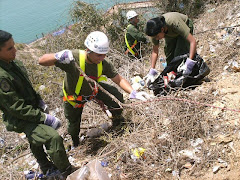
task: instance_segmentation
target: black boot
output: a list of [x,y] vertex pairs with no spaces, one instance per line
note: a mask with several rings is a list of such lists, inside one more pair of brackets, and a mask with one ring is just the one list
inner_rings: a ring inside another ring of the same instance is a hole
[[48,170],[44,177],[45,177],[46,180],[54,180],[62,178],[61,177],[61,173],[54,165],[52,168]]
[[65,170],[65,171],[62,172],[61,175],[63,180],[64,180],[68,177],[67,176],[71,174],[78,169],[78,168],[72,165],[68,166]]
[[75,148],[79,146],[80,143],[78,135],[77,137],[72,137],[73,144],[73,148],[74,146]]
[[122,125],[123,127],[125,123],[125,120],[123,116],[121,115],[115,115],[112,119],[112,128],[110,129],[115,130],[113,129],[117,130],[121,129]]

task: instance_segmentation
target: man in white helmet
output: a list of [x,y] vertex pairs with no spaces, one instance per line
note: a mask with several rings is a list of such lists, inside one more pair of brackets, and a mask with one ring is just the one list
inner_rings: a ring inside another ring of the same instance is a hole
[[[65,117],[69,120],[68,127],[68,131],[72,138],[74,147],[79,146],[79,138],[81,118],[83,107],[85,102],[89,101],[94,98],[102,101],[110,110],[113,116],[112,121],[112,126],[115,127],[121,124],[124,119],[121,115],[122,111],[121,109],[111,111],[110,109],[119,108],[119,105],[115,102],[107,95],[100,90],[95,87],[93,91],[89,84],[81,74],[77,68],[74,61],[80,64],[81,69],[85,72],[87,76],[91,78],[97,82],[105,89],[116,97],[119,101],[123,102],[123,96],[117,89],[117,88],[108,84],[101,82],[108,77],[125,91],[130,94],[129,97],[131,99],[136,99],[145,100],[150,97],[147,93],[143,92],[136,92],[131,86],[128,81],[118,74],[116,70],[113,66],[111,62],[104,59],[109,50],[109,42],[107,36],[102,32],[98,31],[94,31],[89,34],[86,39],[84,43],[87,49],[83,50],[64,50],[56,53],[43,55],[39,60],[39,64],[45,66],[49,66],[54,65],[60,68],[66,72],[64,80],[63,91],[64,109]],[[95,86],[92,84],[93,88]]]
[[128,11],[126,15],[127,19],[129,22],[129,24],[126,29],[125,38],[126,47],[125,48],[125,54],[127,54],[131,57],[134,57],[141,58],[140,46],[140,42],[147,43],[147,40],[144,33],[139,31],[138,22],[139,22],[138,15],[135,11],[131,10],[129,11]]

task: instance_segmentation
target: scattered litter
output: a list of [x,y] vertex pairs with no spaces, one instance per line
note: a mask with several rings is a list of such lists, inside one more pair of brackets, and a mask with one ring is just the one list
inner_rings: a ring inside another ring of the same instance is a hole
[[167,67],[167,63],[165,58],[160,58],[161,65],[162,67],[160,68],[165,69]]
[[217,173],[221,167],[219,166],[214,166],[213,169],[213,173]]
[[201,159],[200,158],[196,156],[195,151],[196,150],[190,150],[192,151],[188,150],[181,150],[179,153],[179,155],[184,157],[184,156],[194,160],[197,162],[200,162]]
[[109,118],[112,118],[113,117],[111,112],[107,109],[108,110],[105,110],[106,113]]
[[189,162],[187,162],[183,167],[187,169],[190,169],[192,166],[193,165]]
[[179,177],[179,171],[174,170],[173,172],[172,170],[172,174],[175,178],[175,176]]
[[210,52],[215,52],[215,49],[213,45],[209,45],[210,49]]
[[80,142],[83,142],[85,138],[85,136],[83,134],[80,138]]
[[32,160],[27,163],[31,166],[32,166],[36,164],[37,163],[36,160]]
[[39,88],[40,91],[44,90],[46,87],[44,85],[40,85]]
[[215,8],[211,8],[213,9],[209,9],[208,12],[210,12],[210,13],[215,11],[217,9]]
[[64,28],[62,29],[52,33],[53,36],[58,36],[64,33],[66,29],[67,28]]
[[26,137],[26,134],[24,133],[19,133],[19,136],[23,139],[27,138]]
[[37,170],[39,168],[39,164],[37,163],[31,168]]
[[90,162],[67,177],[67,180],[77,180],[75,179],[82,180],[88,179],[101,180],[110,180],[110,179],[107,173],[102,166],[100,162],[96,159],[91,161]]
[[146,149],[142,148],[143,147],[139,147],[137,148],[133,148],[131,149],[132,155],[131,153],[131,158],[135,160],[141,158],[139,157],[143,157],[145,160],[146,156],[145,158],[144,153]]
[[238,62],[234,61],[232,63],[232,68],[234,71],[235,72],[240,72],[240,65],[239,67]]
[[177,74],[173,71],[172,71],[168,73],[167,72],[168,81],[174,80],[175,79]]
[[165,133],[162,134],[156,138],[160,139],[169,139],[169,134]]
[[71,164],[73,164],[75,162],[75,158],[71,156],[69,156],[68,159]]
[[145,84],[144,80],[139,76],[134,76],[136,77],[131,78],[132,84],[132,86],[134,90],[138,90],[143,88]]
[[4,138],[3,140],[0,136],[0,148],[2,148],[6,145],[5,144]]
[[170,168],[168,168],[164,171],[167,172],[172,172],[172,169]]
[[231,149],[232,149],[235,154],[236,152],[236,148],[235,150],[233,142],[231,142],[228,144]]
[[102,159],[101,164],[103,167],[107,167],[108,165],[108,161],[107,160],[103,160]]
[[197,140],[190,140],[190,142],[191,146],[195,147],[203,143],[204,142],[203,139],[199,138],[195,139]]
[[221,167],[222,167],[226,168],[228,165],[229,164],[225,161],[219,158],[218,157],[218,162],[221,163]]
[[88,179],[89,175],[90,177],[90,172],[89,167],[85,165],[86,166],[84,166],[80,169],[79,169],[73,173],[69,176],[68,176],[67,180],[73,180],[74,178],[79,180],[83,180]]

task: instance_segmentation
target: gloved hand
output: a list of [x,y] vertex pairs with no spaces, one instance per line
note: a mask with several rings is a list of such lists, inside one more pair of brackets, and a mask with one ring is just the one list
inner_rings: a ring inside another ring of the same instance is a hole
[[46,103],[42,100],[39,101],[39,106],[43,111],[43,112],[48,114],[49,112],[49,110],[47,104],[44,104]]
[[44,124],[50,126],[56,130],[57,129],[61,126],[61,122],[58,118],[53,116],[49,114],[44,113],[46,114],[45,115],[46,119],[45,118]]
[[150,84],[150,83],[154,82],[155,78],[155,77],[158,73],[156,69],[151,68],[147,76],[144,77],[146,78],[144,78],[147,85],[148,87]]
[[55,54],[55,59],[57,59],[60,63],[64,64],[68,64],[73,60],[74,60],[73,56],[71,51],[66,49],[67,50],[63,50]]
[[150,99],[151,96],[147,93],[142,91],[143,92],[138,92],[135,90],[134,90],[130,93],[129,98],[132,99],[138,99],[143,101],[147,101],[145,100]]
[[197,62],[189,58],[188,57],[184,65],[183,71],[183,75],[190,75],[192,72],[192,70],[194,66],[196,63]]

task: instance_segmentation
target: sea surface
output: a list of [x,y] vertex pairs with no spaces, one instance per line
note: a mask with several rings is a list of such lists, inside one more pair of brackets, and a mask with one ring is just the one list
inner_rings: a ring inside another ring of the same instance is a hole
[[[42,37],[42,35],[53,32],[58,29],[62,26],[66,26],[70,21],[69,11],[73,7],[73,3],[77,0],[0,0],[0,29],[10,32],[13,36],[15,42],[20,43],[29,43],[37,39]],[[83,0],[84,2],[96,4],[97,8],[101,9],[106,10],[118,3],[134,2],[141,1],[146,1],[144,0],[90,0]]]

